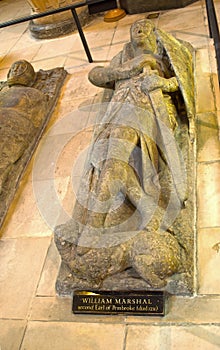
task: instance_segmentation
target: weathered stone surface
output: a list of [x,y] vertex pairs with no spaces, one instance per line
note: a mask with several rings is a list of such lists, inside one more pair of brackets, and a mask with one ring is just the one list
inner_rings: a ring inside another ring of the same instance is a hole
[[62,68],[58,68],[48,71],[40,71],[36,74],[31,64],[24,60],[21,60],[14,63],[9,70],[7,84],[2,84],[2,88],[0,92],[0,119],[1,123],[0,136],[0,226],[4,219],[15,193],[22,175],[31,157],[52,112],[65,77],[67,73]]
[[89,74],[89,80],[96,86],[112,89],[113,93],[109,105],[104,104],[100,110],[99,121],[95,128],[92,144],[85,167],[75,206],[71,220],[65,224],[55,227],[55,241],[62,258],[61,271],[56,285],[57,291],[61,294],[70,294],[76,288],[102,289],[106,288],[115,289],[115,284],[126,271],[120,284],[120,289],[166,288],[171,293],[184,294],[193,292],[193,147],[189,140],[194,140],[194,88],[191,51],[189,45],[178,41],[163,31],[157,30],[148,20],[140,20],[131,27],[131,40],[118,55],[114,57],[108,67],[95,67]]

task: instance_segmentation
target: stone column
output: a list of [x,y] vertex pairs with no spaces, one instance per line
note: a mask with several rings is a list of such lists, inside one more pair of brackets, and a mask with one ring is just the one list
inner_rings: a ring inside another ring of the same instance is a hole
[[[76,26],[71,11],[64,11],[66,12],[59,13],[45,17],[40,18],[34,20],[30,22],[29,27],[32,36],[38,39],[45,39],[58,37],[69,33],[75,30]],[[33,14],[39,13],[47,11],[54,9],[64,7],[80,1],[78,0],[27,0],[32,9]],[[85,7],[78,8],[77,11],[81,24],[84,25],[88,19],[88,15],[89,17],[87,6],[83,6]]]

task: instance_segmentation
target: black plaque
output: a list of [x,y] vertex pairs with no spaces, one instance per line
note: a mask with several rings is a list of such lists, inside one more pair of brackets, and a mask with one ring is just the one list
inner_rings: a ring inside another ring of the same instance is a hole
[[165,295],[163,291],[140,291],[130,292],[126,291],[122,292],[110,291],[75,291],[73,297],[73,313],[78,314],[95,314],[106,315],[121,314],[132,315],[165,316]]

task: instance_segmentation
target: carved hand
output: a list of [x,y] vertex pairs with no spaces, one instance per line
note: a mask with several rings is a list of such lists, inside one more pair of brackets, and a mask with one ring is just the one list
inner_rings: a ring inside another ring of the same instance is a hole
[[143,68],[146,66],[150,67],[151,69],[155,69],[157,64],[155,59],[152,55],[148,54],[142,54],[122,64],[114,69],[110,67],[105,68],[103,72],[106,78],[108,77],[109,80],[114,81],[126,79],[128,79],[143,72]]
[[127,64],[130,68],[131,73],[134,75],[141,72],[146,65],[152,69],[156,69],[157,63],[155,58],[150,54],[142,54],[138,56],[124,64],[123,66],[126,67]]
[[142,91],[146,93],[147,93],[156,89],[162,89],[163,92],[173,92],[177,91],[179,87],[177,79],[174,77],[168,79],[161,77],[157,75],[148,75],[150,76],[146,76],[146,78],[143,82],[141,86]]

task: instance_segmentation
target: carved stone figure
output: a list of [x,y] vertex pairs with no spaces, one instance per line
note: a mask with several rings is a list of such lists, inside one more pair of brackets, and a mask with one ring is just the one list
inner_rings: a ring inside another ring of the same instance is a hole
[[2,223],[13,197],[22,174],[31,156],[35,146],[49,117],[56,100],[60,88],[67,73],[61,68],[48,71],[40,71],[35,73],[34,69],[30,63],[24,60],[20,60],[12,64],[7,76],[7,83],[1,84],[0,97],[0,204],[0,224]]
[[140,20],[131,26],[131,40],[118,55],[114,57],[108,67],[96,67],[89,74],[89,80],[97,86],[112,89],[112,97],[94,132],[93,143],[85,166],[85,170],[71,221],[57,227],[55,231],[55,241],[62,258],[61,271],[57,281],[57,291],[62,294],[70,293],[72,289],[88,288],[99,289],[128,289],[165,288],[173,293],[192,293],[193,221],[192,202],[189,195],[192,184],[192,161],[190,138],[193,139],[194,131],[193,121],[194,109],[192,55],[188,45],[157,29],[148,20]]
[[36,130],[41,124],[46,112],[47,104],[46,98],[42,92],[32,87],[35,79],[35,73],[33,68],[30,63],[23,61],[19,61],[14,63],[9,71],[7,80],[8,82],[9,89],[3,89],[0,94],[0,119],[1,125],[0,136],[1,134],[0,143],[0,193],[1,195],[3,185],[5,182],[13,166],[22,155],[27,148],[36,132]]

